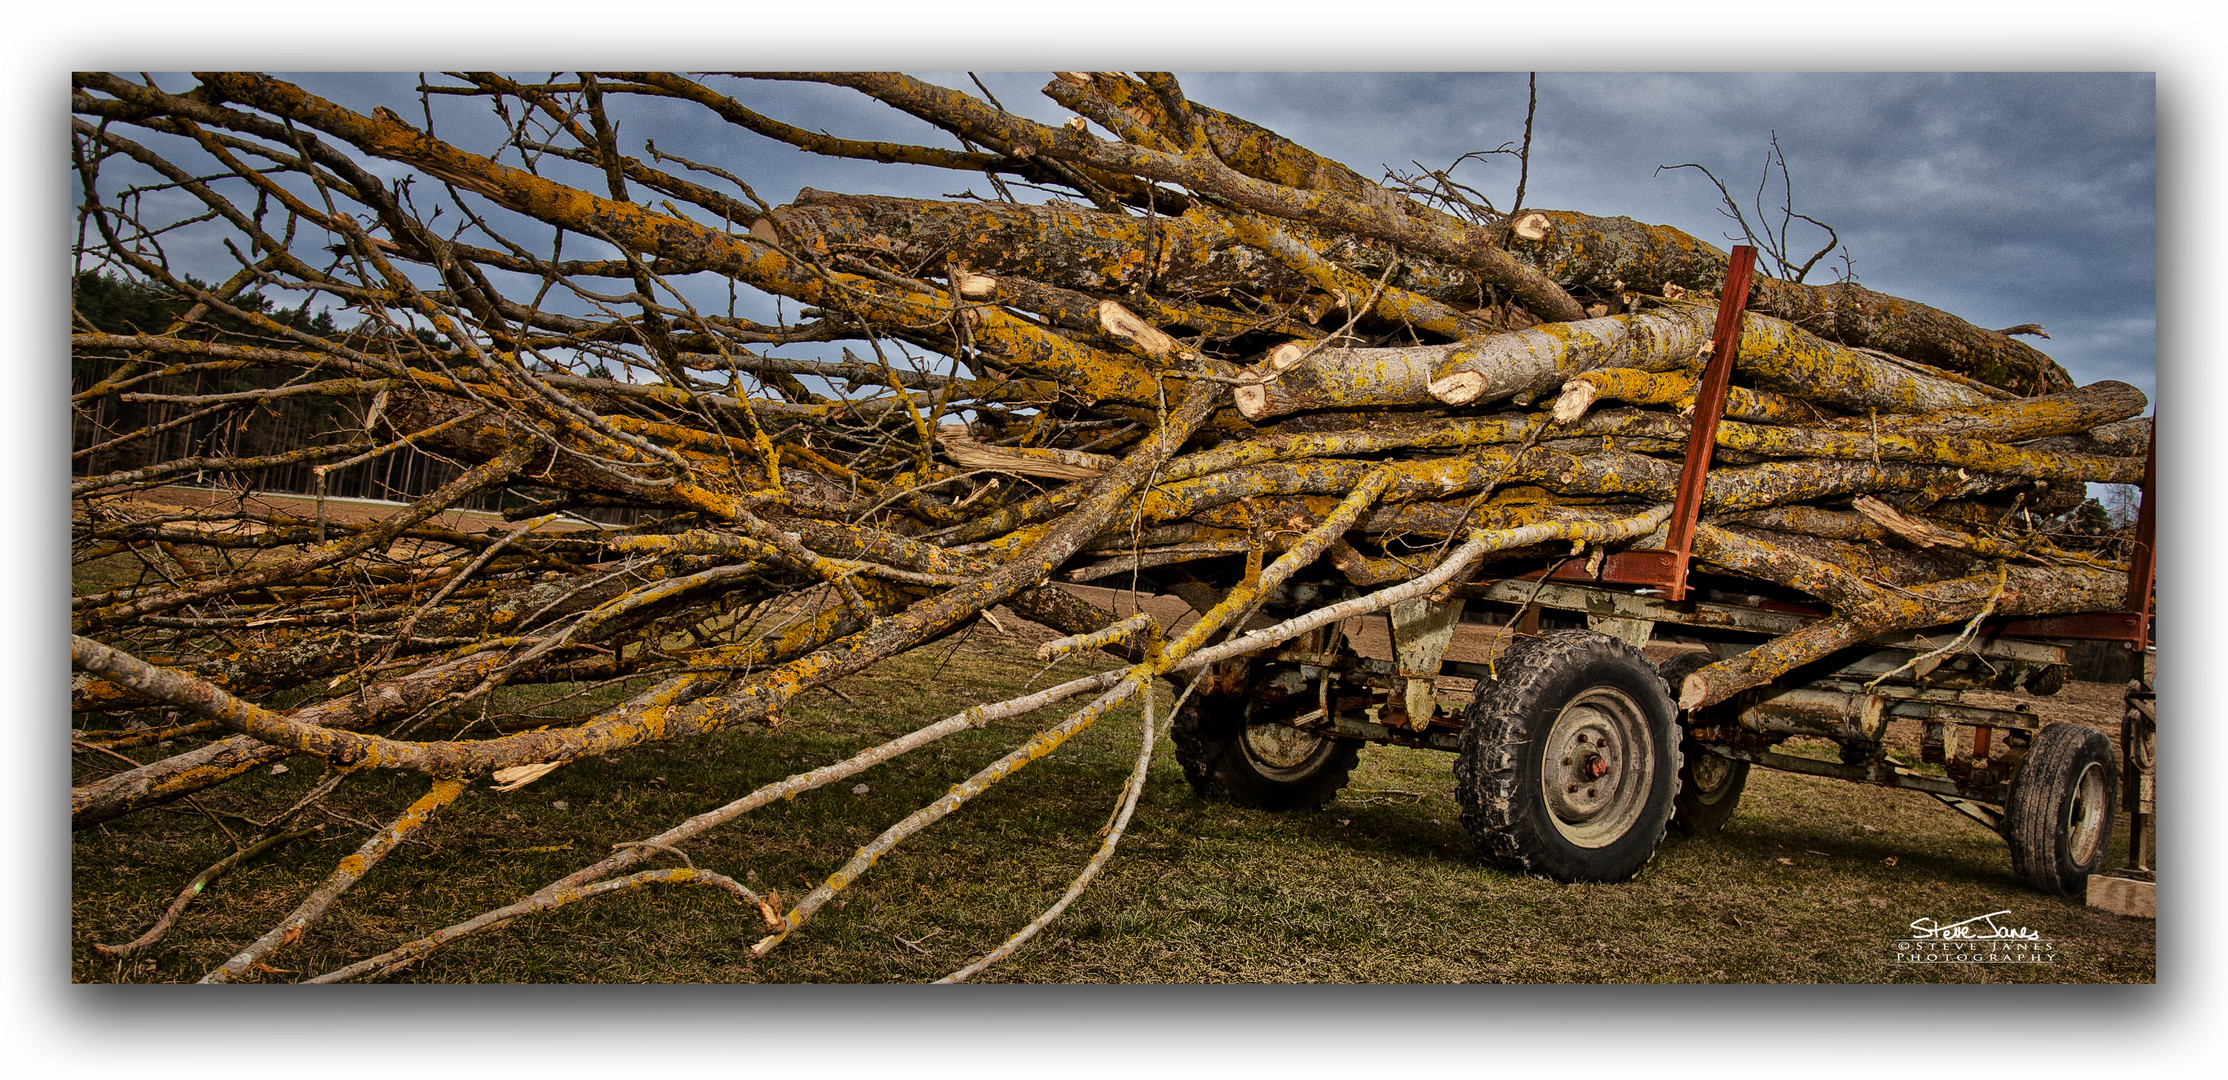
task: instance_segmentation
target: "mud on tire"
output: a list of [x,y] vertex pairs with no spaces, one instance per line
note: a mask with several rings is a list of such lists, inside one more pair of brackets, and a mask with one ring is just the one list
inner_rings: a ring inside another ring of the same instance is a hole
[[1482,858],[1501,869],[1569,882],[1614,882],[1630,879],[1649,861],[1668,824],[1681,761],[1674,706],[1661,677],[1636,648],[1591,631],[1562,631],[1516,642],[1496,663],[1497,679],[1480,681],[1454,768],[1464,825]]

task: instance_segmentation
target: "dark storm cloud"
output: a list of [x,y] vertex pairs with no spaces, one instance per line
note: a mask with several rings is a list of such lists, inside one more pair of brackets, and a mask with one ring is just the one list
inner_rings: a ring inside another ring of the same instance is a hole
[[[2144,73],[1547,73],[1542,74],[1526,203],[1669,224],[1723,247],[1732,224],[1719,214],[1717,190],[1696,170],[1657,171],[1657,166],[1693,162],[1708,166],[1748,208],[1775,132],[1792,176],[1794,208],[1834,225],[1862,284],[1932,304],[1987,327],[2044,323],[2054,339],[2038,343],[2083,382],[2116,377],[2152,391],[2155,385],[2155,80]],[[1217,74],[1188,76],[1194,96],[1280,131],[1375,178],[1385,167],[1442,166],[1464,153],[1521,141],[1527,83],[1524,74]],[[1460,171],[1504,206],[1516,185],[1515,163],[1501,157]],[[1794,238],[1806,257],[1824,235],[1799,225]],[[1810,280],[1832,280],[1822,263]],[[1776,184],[1765,207],[1778,209]]]

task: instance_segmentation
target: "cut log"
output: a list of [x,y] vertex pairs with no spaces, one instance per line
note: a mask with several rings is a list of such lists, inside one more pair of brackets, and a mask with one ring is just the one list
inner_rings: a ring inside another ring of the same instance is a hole
[[1430,395],[1450,405],[1471,405],[1526,393],[1537,394],[1552,390],[1580,373],[1603,367],[1631,368],[1646,371],[1667,371],[1689,366],[1709,348],[1715,315],[1696,308],[1676,307],[1654,312],[1539,326],[1527,330],[1467,340],[1445,350],[1445,358],[1428,388]]
[[1686,710],[1708,707],[1742,691],[1765,684],[1801,666],[1868,639],[1893,632],[1952,625],[1987,610],[1996,615],[2031,615],[2112,610],[2125,598],[2125,573],[2078,566],[2011,567],[2001,579],[1992,571],[1891,592],[1877,601],[1845,611],[1693,673],[1682,684],[1678,706]]
[[2023,478],[1977,474],[1948,466],[1862,460],[1787,459],[1712,471],[1705,482],[1703,506],[1706,513],[1727,513],[1834,499],[1858,494],[1913,493],[1933,503],[2024,486]]
[[1111,300],[1099,302],[1097,310],[1100,326],[1107,332],[1130,342],[1147,355],[1157,360],[1166,361],[1177,357],[1178,349],[1176,341],[1161,329],[1142,319],[1119,304]]
[[1883,540],[1893,536],[1885,528],[1859,514],[1807,505],[1796,505],[1766,508],[1720,515],[1710,520],[1715,525],[1744,525],[1776,532],[1800,534],[1847,540]]
[[[1566,423],[1584,414],[1595,400],[1610,399],[1641,405],[1670,405],[1684,413],[1691,412],[1696,396],[1699,370],[1650,371],[1628,368],[1604,368],[1583,373],[1566,382],[1553,410],[1557,421]],[[1832,415],[1817,406],[1790,396],[1728,385],[1724,405],[1724,418],[1782,424],[1814,423]]]
[[[1429,389],[1440,400],[1454,406],[1550,389],[1583,372],[1610,366],[1660,372],[1686,367],[1705,354],[1714,331],[1715,312],[1696,305],[1674,304],[1649,312],[1552,325],[1465,341],[1452,350]],[[1842,409],[1913,413],[1988,404],[1993,397],[1882,357],[1833,344],[1788,323],[1754,315],[1743,319],[1735,370],[1760,388]]]
[[1434,404],[1429,388],[1433,372],[1455,346],[1429,346],[1406,349],[1323,348],[1299,358],[1305,351],[1290,345],[1280,347],[1252,376],[1260,381],[1239,385],[1233,397],[1240,413],[1252,421],[1313,409],[1355,409]]
[[1987,473],[2075,482],[2137,483],[2142,479],[2143,463],[2135,458],[2074,454],[1943,436],[1913,436],[1756,425],[1726,421],[1717,430],[1717,445],[1771,457],[1916,462],[1956,466]]
[[[1764,277],[1756,280],[1748,311],[1795,323],[1851,348],[1871,348],[1967,376],[2020,395],[2058,392],[2074,386],[2062,368],[2046,355],[2006,335],[1971,324],[1932,307],[1849,284],[1813,286]],[[1725,277],[1727,254],[1675,228],[1645,224],[1626,217],[1597,217],[1577,212],[1548,210],[1554,227],[1541,239],[1513,241],[1510,249],[1567,287],[1608,292],[1622,288],[1660,295],[1673,283],[1687,290],[1715,291]]]
[[[2016,401],[1910,415],[1880,415],[1830,420],[1825,427],[1908,436],[1946,436],[2006,443],[2083,432],[2139,415],[2149,402],[2140,390],[2123,382],[2103,381],[2073,390]],[[2140,457],[2144,444],[2135,442],[2132,449],[2075,451]]]
[[2148,452],[2152,437],[2153,419],[2149,417],[2137,417],[2101,425],[2091,430],[2076,434],[2040,439],[2022,444],[2022,448],[2073,453],[2094,454],[2141,458]]
[[1718,527],[1704,523],[1697,526],[1694,554],[1718,565],[1753,578],[1805,592],[1839,607],[1854,607],[1880,600],[1887,590],[1876,582],[1895,582],[1901,587],[1955,578],[1969,573],[1976,560],[1968,554],[1957,550],[1919,551],[1791,533],[1776,533],[1745,526]]
[[1300,287],[1303,279],[1236,243],[1226,223],[1216,216],[1195,214],[1122,217],[1063,202],[1029,205],[1000,202],[957,203],[874,195],[837,194],[805,188],[792,205],[776,208],[772,217],[802,242],[821,251],[864,247],[903,261],[955,259],[977,274],[999,279],[1014,276],[1077,291],[1119,294],[1150,281],[1178,295],[1206,293],[1237,287]]
[[1759,387],[1848,411],[1876,410],[1885,413],[1919,413],[1987,404],[1996,396],[1876,354],[1839,345],[1819,337],[1793,323],[1751,312],[1743,321],[1735,371]]

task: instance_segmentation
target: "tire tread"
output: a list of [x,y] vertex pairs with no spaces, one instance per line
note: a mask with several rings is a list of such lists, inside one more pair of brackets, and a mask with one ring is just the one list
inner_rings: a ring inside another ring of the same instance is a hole
[[[2117,769],[2107,737],[2096,729],[2075,723],[2053,722],[2038,731],[2007,793],[2003,829],[2015,875],[2036,891],[2063,896],[2074,895],[2084,887],[2087,877],[2100,868],[2109,848],[2114,812],[2119,795]],[[2094,865],[2085,868],[2072,864],[2063,846],[2066,805],[2082,765],[2092,759],[2105,767],[2106,815]]]
[[[1509,872],[1542,876],[1561,881],[1627,881],[1651,860],[1669,822],[1669,797],[1645,814],[1636,828],[1646,832],[1646,854],[1633,866],[1601,869],[1574,864],[1558,856],[1542,838],[1528,834],[1522,756],[1531,735],[1530,707],[1570,668],[1604,662],[1638,666],[1662,693],[1660,678],[1636,648],[1592,631],[1560,631],[1514,643],[1496,664],[1497,680],[1482,684],[1466,718],[1463,745],[1454,769],[1463,823],[1482,859]],[[1675,777],[1681,762],[1675,723],[1656,733],[1668,756],[1670,774]],[[1668,693],[1661,704],[1664,717],[1672,714]]]
[[[1696,759],[1709,752],[1682,735],[1679,789],[1674,798],[1670,830],[1691,833],[1716,832],[1737,812],[1751,767],[1749,762],[1728,759],[1733,768],[1727,791],[1715,801],[1704,802],[1689,784]],[[1684,677],[1715,661],[1717,657],[1708,653],[1683,653],[1665,660],[1658,668],[1676,702]],[[1682,715],[1682,733],[1693,717]],[[1729,707],[1721,704],[1704,710]]]

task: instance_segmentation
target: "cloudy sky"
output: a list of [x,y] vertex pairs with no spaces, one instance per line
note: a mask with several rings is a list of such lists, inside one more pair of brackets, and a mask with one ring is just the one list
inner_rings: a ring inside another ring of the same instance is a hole
[[[1658,165],[1704,163],[1745,203],[1753,196],[1774,134],[1789,164],[1795,208],[1834,226],[1866,286],[1935,305],[1989,329],[2041,322],[2053,339],[2031,341],[2063,363],[2080,383],[2115,377],[2152,391],[2155,366],[2156,154],[2154,80],[2144,74],[1541,74],[1527,204],[1670,224],[1723,248],[1732,223],[1719,214],[1717,191],[1698,170],[1658,171]],[[1395,75],[1213,75],[1186,80],[1196,97],[1265,124],[1374,177],[1385,167],[1441,166],[1463,153],[1521,138],[1527,91],[1523,74]],[[1476,186],[1505,202],[1515,185],[1515,168],[1502,157]],[[1820,243],[1823,236],[1798,225],[1797,239]],[[1832,281],[1823,262],[1809,280]],[[1766,205],[1779,207],[1776,183]]]

